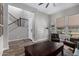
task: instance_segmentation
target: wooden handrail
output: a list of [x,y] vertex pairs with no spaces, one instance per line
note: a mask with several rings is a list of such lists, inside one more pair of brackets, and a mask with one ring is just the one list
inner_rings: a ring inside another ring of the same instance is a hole
[[15,19],[18,19],[10,13],[9,12],[7,13]]
[[27,19],[21,18],[20,17],[20,19],[18,19],[13,22],[8,25],[10,25],[18,21],[19,20],[20,20],[20,25],[21,23],[21,19],[24,20],[28,20]]
[[9,24],[10,25],[18,21],[16,19],[15,21]]
[[17,22],[17,24],[20,19],[20,24],[17,25],[21,26],[21,19],[23,20],[27,20],[29,19],[21,18],[18,19],[15,17],[10,13],[8,11],[8,14],[14,18],[15,20],[16,18],[16,20],[9,24],[10,25],[16,22]]
[[24,18],[23,18],[19,18],[23,20],[29,20]]

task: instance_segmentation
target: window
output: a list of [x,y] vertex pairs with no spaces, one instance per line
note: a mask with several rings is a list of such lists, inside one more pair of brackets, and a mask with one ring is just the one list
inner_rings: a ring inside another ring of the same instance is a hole
[[61,28],[66,26],[65,25],[64,17],[62,17],[57,19],[56,20],[57,28]]
[[63,17],[56,19],[56,24],[58,34],[59,33],[64,33],[65,23],[64,17]]
[[69,16],[69,22],[68,26],[73,27],[77,27],[78,26],[79,28],[79,14],[75,15]]
[[68,24],[69,30],[71,37],[75,38],[79,38],[79,14],[74,15],[70,16],[69,15]]

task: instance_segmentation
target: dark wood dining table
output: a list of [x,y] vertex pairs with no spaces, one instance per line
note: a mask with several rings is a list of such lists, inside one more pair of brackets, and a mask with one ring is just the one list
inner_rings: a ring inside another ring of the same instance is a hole
[[50,41],[46,41],[44,42],[36,43],[29,46],[25,46],[24,49],[25,47],[25,56],[55,56],[59,54],[61,52],[62,57],[63,55],[63,47],[64,47],[63,43],[54,42]]

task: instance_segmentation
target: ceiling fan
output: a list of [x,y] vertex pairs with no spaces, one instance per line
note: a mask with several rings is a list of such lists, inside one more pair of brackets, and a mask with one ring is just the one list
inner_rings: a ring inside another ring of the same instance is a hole
[[[48,7],[50,3],[47,3],[45,7],[46,9]],[[43,4],[45,3],[40,3],[38,4],[39,6]],[[54,8],[56,5],[54,2],[53,4]]]

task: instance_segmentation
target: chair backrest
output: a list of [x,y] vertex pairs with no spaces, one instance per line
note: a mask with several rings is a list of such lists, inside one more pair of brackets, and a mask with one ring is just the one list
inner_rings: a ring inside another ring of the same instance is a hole
[[59,34],[55,33],[52,33],[51,36],[51,38],[58,38],[59,40]]
[[60,42],[59,36],[60,35],[56,33],[52,33],[51,36],[51,41],[56,42]]
[[70,38],[71,43],[72,42],[76,42],[75,43],[79,42],[79,38]]

